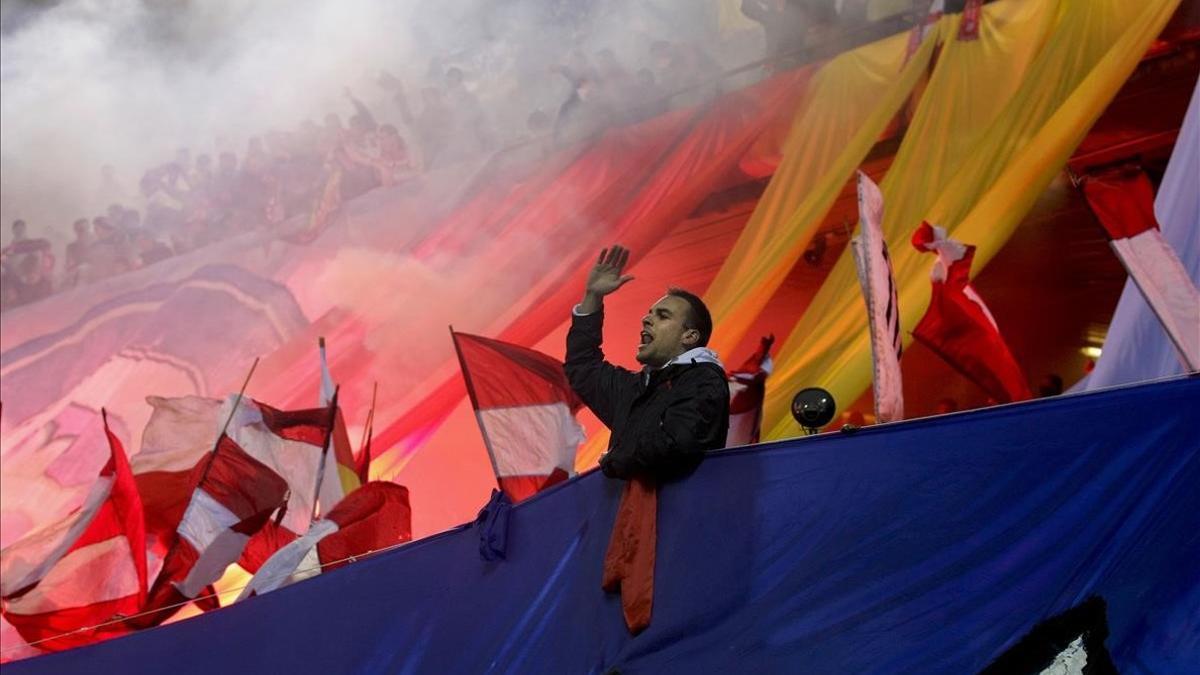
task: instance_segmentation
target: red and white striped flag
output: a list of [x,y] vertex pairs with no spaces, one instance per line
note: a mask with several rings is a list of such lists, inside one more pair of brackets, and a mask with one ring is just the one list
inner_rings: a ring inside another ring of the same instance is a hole
[[[144,431],[142,449],[133,460],[136,481],[147,507],[147,530],[150,549],[162,557],[174,540],[183,512],[192,497],[196,466],[206,461],[225,419],[231,419],[227,434],[250,456],[266,465],[288,483],[289,497],[281,518],[269,521],[255,534],[237,561],[251,573],[277,550],[307,530],[313,512],[316,478],[330,418],[330,408],[282,411],[244,397],[232,418],[233,395],[224,404],[219,400],[191,396],[178,398],[146,397],[154,410]],[[321,488],[323,499],[336,504],[342,497],[341,468],[333,461],[326,463]]]
[[238,560],[250,539],[287,500],[288,482],[270,467],[254,458],[227,435],[222,434],[210,456],[197,468],[190,500],[177,530],[177,536],[166,556],[162,570],[150,591],[147,607],[151,611],[130,622],[139,627],[156,626],[171,616],[181,604],[196,598],[208,586],[220,578],[228,566]]
[[[319,504],[327,512],[326,504],[334,505],[344,498],[338,463],[329,458],[326,448],[331,442],[336,404],[332,400],[327,407],[287,411],[279,410],[258,401],[242,398],[230,421],[227,435],[251,457],[264,465],[287,483],[288,499],[282,512],[256,532],[238,560],[241,566],[252,573],[277,550],[308,530]],[[221,411],[222,421],[229,416],[236,398],[231,396]]]
[[774,341],[774,336],[770,335],[762,338],[758,349],[737,369],[728,374],[730,393],[730,407],[729,430],[725,447],[733,447],[752,444],[759,442],[762,414],[762,405],[765,393],[765,382],[774,367],[770,355],[770,349]]
[[575,453],[585,434],[573,414],[582,406],[566,379],[561,362],[537,351],[499,341],[452,331],[469,394],[501,488],[515,503],[574,474]]
[[860,227],[859,234],[850,243],[868,312],[870,338],[874,369],[873,386],[876,418],[880,423],[903,419],[903,396],[900,363],[903,348],[900,328],[896,286],[886,243],[882,230],[883,210],[883,196],[878,186],[860,170],[857,174],[857,187]]
[[112,456],[100,473],[77,517],[66,527],[54,527],[33,536],[60,536],[59,543],[49,556],[36,560],[23,559],[21,541],[1,552],[4,573],[1,579],[4,617],[28,643],[36,643],[37,650],[58,651],[114,637],[130,631],[121,619],[137,613],[146,602],[148,573],[142,506],[127,457],[118,438],[110,431],[104,414],[104,425]]
[[1200,293],[1173,249],[1163,238],[1153,211],[1154,199],[1153,188],[1144,172],[1139,169],[1120,168],[1100,174],[1085,176],[1082,187],[1090,206],[1110,238],[1110,244],[1170,338],[1185,368],[1193,372],[1200,370]]
[[264,563],[239,596],[238,600],[271,591],[297,580],[310,577],[341,565],[348,559],[411,540],[411,510],[407,488],[390,482],[375,481],[367,483],[349,495],[329,512],[326,517],[314,523],[305,534],[282,548]]
[[912,244],[919,251],[936,253],[937,257],[931,272],[932,291],[929,307],[913,333],[914,338],[927,346],[963,375],[978,385],[999,403],[1029,399],[1031,395],[1026,379],[1003,338],[993,317],[982,299],[968,281],[975,248],[947,237],[945,229],[923,222],[912,237]]

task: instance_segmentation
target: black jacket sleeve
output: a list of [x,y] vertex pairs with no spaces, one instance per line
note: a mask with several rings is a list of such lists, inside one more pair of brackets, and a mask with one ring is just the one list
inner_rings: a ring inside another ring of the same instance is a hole
[[637,436],[632,448],[609,453],[601,462],[602,469],[608,477],[627,479],[637,476],[650,476],[660,480],[673,480],[690,474],[698,465],[707,451],[724,447],[728,431],[729,393],[727,381],[717,368],[701,367],[693,376],[697,381],[685,387],[677,387],[678,394],[669,403],[657,427]]
[[603,310],[584,316],[573,315],[572,324],[567,336],[567,345],[564,369],[573,390],[609,429],[613,429],[616,406],[620,401],[629,399],[629,392],[636,389],[639,375],[628,370],[605,362],[601,346],[602,340]]

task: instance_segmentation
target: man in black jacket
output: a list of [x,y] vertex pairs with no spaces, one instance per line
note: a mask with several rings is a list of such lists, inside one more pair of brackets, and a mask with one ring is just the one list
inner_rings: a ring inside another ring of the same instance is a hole
[[669,480],[687,475],[697,466],[707,451],[724,447],[728,429],[729,393],[725,372],[715,353],[705,347],[712,332],[712,318],[701,300],[689,292],[672,288],[645,315],[636,359],[645,366],[639,374],[605,362],[602,351],[603,298],[633,278],[622,273],[630,255],[626,249],[618,246],[603,251],[588,278],[583,301],[576,307],[568,336],[565,370],[574,391],[612,432],[607,453],[600,460],[601,468],[609,478]]

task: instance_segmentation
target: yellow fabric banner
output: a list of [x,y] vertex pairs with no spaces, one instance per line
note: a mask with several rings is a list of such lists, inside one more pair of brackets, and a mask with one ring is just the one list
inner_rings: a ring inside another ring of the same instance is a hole
[[739,343],[800,256],[851,174],[868,153],[927,68],[936,40],[932,33],[905,66],[907,34],[901,34],[843,53],[824,65],[814,78],[802,109],[784,145],[784,157],[748,223],[704,297],[717,326],[710,346],[720,354],[728,354]]
[[[986,6],[979,43],[948,43],[919,107],[918,114],[885,181],[885,229],[895,271],[903,328],[911,328],[925,312],[929,298],[928,266],[907,243],[913,229],[924,219],[947,228],[953,238],[976,245],[976,272],[997,253],[1129,75],[1178,5],[1178,0],[1062,0],[1056,3],[1018,3],[1014,0]],[[796,435],[799,431],[789,413],[791,394],[805,386],[823,386],[844,406],[853,401],[870,385],[871,365],[865,315],[850,256],[846,250],[780,351],[775,373],[769,378],[763,438],[774,439]],[[945,18],[942,27],[949,41],[956,39]],[[991,105],[999,111],[994,120],[984,124]],[[1003,92],[1020,79],[1010,98]],[[1027,69],[1022,63],[1038,48]],[[1038,26],[1051,21],[1048,35]],[[1013,5],[1042,5],[1041,10]]]

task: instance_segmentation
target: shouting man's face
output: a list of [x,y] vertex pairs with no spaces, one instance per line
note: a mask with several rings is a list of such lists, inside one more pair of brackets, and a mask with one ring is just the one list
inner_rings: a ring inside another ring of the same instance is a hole
[[690,304],[679,296],[667,295],[654,304],[642,321],[642,329],[636,357],[640,363],[653,367],[661,367],[677,356],[696,346],[700,338],[699,331],[684,326],[689,320]]

